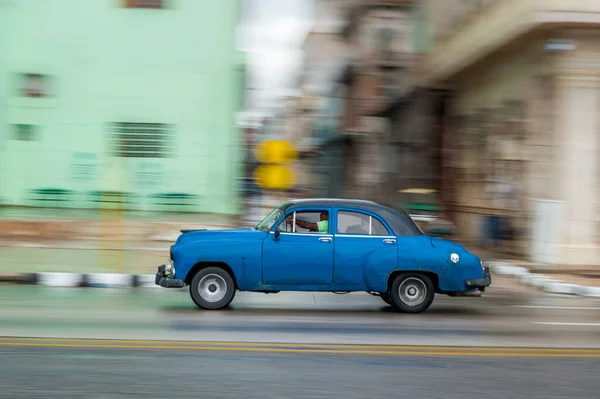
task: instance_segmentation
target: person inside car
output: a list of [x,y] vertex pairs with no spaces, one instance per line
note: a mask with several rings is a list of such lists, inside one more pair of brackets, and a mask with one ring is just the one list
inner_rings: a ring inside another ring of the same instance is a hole
[[[309,230],[311,232],[328,233],[328,212],[324,211],[320,213],[320,222],[311,222],[303,220],[296,219],[296,225],[301,228]],[[293,224],[293,219],[290,215],[286,220],[289,224]]]

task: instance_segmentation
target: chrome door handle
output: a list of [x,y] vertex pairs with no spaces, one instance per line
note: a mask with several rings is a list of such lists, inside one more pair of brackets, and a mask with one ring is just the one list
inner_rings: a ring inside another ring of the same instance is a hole
[[319,238],[319,241],[324,242],[331,242],[332,240],[332,238],[328,237],[323,237]]
[[385,239],[382,241],[386,244],[395,244],[396,242],[396,240],[394,239]]

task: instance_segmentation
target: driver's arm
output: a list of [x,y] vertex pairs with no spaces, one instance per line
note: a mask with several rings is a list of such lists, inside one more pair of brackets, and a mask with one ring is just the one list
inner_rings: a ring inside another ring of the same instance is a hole
[[[302,228],[306,229],[310,231],[318,231],[318,228],[317,223],[313,222],[303,221],[305,220],[296,219],[296,225]],[[293,220],[291,218],[287,220],[291,223]]]

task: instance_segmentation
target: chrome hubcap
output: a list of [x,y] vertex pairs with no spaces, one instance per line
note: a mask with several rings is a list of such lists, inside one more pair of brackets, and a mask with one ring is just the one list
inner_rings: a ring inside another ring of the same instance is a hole
[[411,277],[404,280],[400,285],[398,289],[398,293],[401,301],[407,305],[411,306],[415,306],[419,305],[424,302],[427,295],[427,289],[425,283],[421,280],[417,278]]
[[215,274],[210,274],[203,277],[198,286],[198,291],[202,299],[208,302],[214,303],[222,300],[225,296],[227,292],[227,284],[223,278]]

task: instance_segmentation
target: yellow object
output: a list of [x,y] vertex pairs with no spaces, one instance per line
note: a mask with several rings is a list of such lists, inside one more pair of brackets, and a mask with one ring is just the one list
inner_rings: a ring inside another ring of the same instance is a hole
[[409,188],[407,189],[399,190],[397,191],[401,193],[412,194],[428,194],[437,193],[437,190],[433,189],[417,188]]
[[294,170],[288,166],[280,165],[260,165],[254,172],[254,178],[259,186],[266,189],[283,189],[283,190],[291,188],[296,183],[296,178]]
[[261,163],[266,164],[288,164],[294,162],[297,158],[298,154],[293,143],[283,140],[265,140],[258,145],[256,149],[256,156]]

